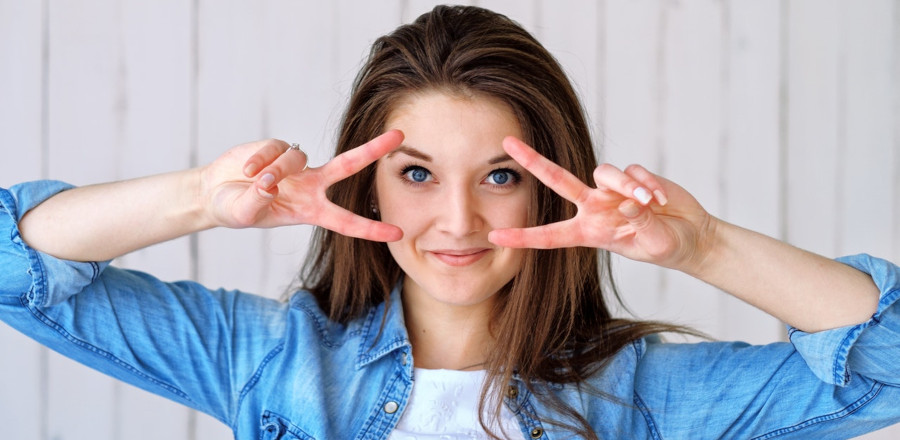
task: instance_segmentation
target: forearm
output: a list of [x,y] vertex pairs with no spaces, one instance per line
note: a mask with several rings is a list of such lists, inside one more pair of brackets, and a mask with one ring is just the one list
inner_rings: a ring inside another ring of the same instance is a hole
[[869,319],[876,310],[880,292],[869,276],[851,267],[803,250],[766,236],[717,220],[714,234],[715,238],[703,263],[689,273],[725,291],[799,329],[810,333],[863,322]]
[[99,261],[111,259],[141,248],[192,233],[212,226],[200,203],[200,179],[198,170],[187,170],[124,181],[81,187],[62,192],[48,199],[27,213],[20,221],[19,227],[23,240],[34,248],[59,258],[81,261]]

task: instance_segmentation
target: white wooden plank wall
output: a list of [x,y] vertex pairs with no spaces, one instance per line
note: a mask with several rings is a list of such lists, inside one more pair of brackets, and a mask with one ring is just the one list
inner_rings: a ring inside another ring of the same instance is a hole
[[[615,164],[640,163],[686,186],[715,215],[831,257],[865,251],[900,262],[900,0],[649,0],[561,1],[475,0],[468,2],[504,12],[535,33],[566,67],[582,96],[604,158]],[[353,77],[373,39],[433,7],[431,0],[351,1],[180,1],[96,0],[88,2],[0,0],[0,186],[43,177],[83,184],[139,176],[206,163],[232,145],[269,136],[302,143],[316,166],[329,159],[335,129]],[[229,438],[230,432],[216,421],[100,375],[44,349],[0,323],[0,439],[190,439]],[[124,256],[116,264],[148,271],[167,280],[193,278],[212,286],[228,286],[279,298],[304,257],[310,228],[300,227],[267,231],[211,231]],[[719,338],[764,343],[784,338],[781,323],[686,276],[616,259],[617,280],[629,305],[639,316],[686,323]],[[865,439],[896,438],[900,429],[888,428]]]

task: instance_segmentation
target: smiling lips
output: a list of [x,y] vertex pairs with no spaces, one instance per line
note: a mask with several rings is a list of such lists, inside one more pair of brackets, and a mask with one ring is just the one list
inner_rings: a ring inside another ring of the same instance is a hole
[[435,258],[447,265],[457,267],[471,265],[483,258],[492,249],[488,248],[472,248],[468,249],[438,249],[429,251]]

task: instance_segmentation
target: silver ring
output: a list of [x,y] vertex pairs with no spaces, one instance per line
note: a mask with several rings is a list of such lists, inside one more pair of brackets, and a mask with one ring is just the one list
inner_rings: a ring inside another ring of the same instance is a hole
[[299,143],[291,143],[289,148],[288,151],[294,150],[300,152],[306,157],[307,161],[304,166],[301,172],[306,171],[309,167],[308,159],[309,159],[308,155],[302,150],[301,151]]

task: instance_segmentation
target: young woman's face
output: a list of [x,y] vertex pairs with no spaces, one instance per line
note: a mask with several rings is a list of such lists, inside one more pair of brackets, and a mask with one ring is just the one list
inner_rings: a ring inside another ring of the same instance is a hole
[[406,136],[403,145],[379,161],[376,174],[377,203],[382,221],[398,226],[405,232],[402,240],[388,244],[391,254],[405,273],[404,297],[426,302],[430,301],[463,306],[482,305],[512,278],[521,266],[523,250],[497,247],[487,240],[488,233],[493,229],[526,226],[531,176],[505,153],[501,144],[504,137],[511,135],[522,138],[521,129],[510,108],[499,100],[483,97],[463,98],[435,92],[410,96],[403,100],[389,116],[385,129],[401,129]]

